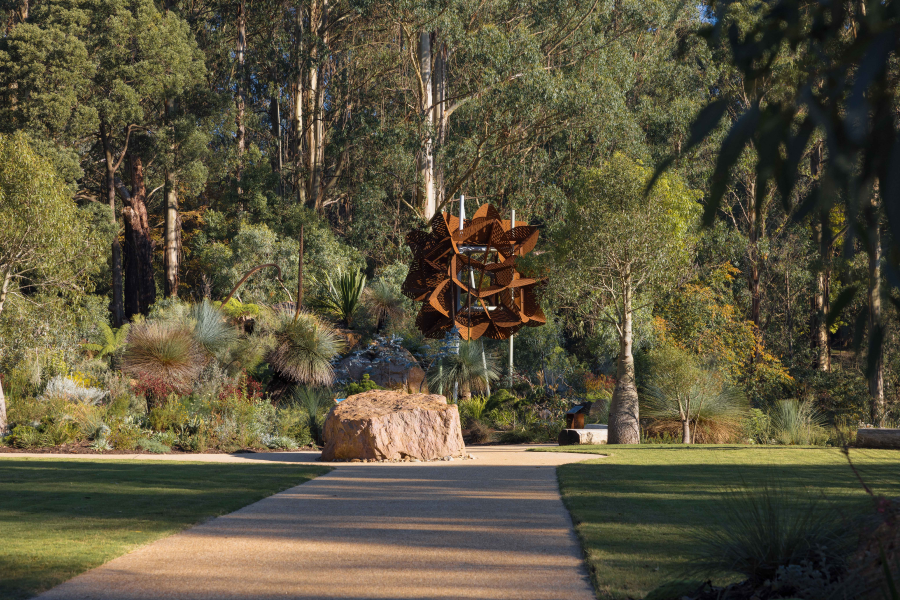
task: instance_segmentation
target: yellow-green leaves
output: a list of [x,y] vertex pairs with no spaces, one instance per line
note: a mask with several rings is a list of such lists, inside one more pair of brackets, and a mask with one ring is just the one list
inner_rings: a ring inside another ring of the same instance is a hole
[[89,282],[87,276],[98,266],[102,242],[89,226],[87,215],[78,209],[60,178],[48,161],[36,153],[23,133],[10,135],[0,134],[0,286],[9,277],[8,292],[13,294],[25,283],[31,288],[69,289],[82,288]]

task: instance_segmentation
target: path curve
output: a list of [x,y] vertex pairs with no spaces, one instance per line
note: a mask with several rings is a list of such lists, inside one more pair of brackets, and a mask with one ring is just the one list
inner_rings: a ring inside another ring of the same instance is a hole
[[[526,452],[524,447],[470,447],[475,460],[429,463],[337,463],[333,472],[129,553],[43,593],[40,600],[274,599],[438,599],[591,600],[595,598],[569,516],[559,496],[555,466],[597,457],[589,455]],[[274,453],[262,455],[212,455],[216,461],[276,460],[280,462],[307,462],[314,455]]]

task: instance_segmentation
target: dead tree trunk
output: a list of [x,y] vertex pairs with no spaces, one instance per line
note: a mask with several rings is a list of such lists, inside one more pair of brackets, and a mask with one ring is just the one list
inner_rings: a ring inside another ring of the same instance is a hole
[[114,327],[121,327],[124,321],[122,252],[118,234],[118,222],[116,216],[116,201],[115,178],[119,163],[114,156],[109,132],[105,123],[101,121],[100,130],[101,143],[104,149],[105,164],[106,168],[105,184],[107,199],[111,212],[111,223],[115,226],[116,234],[113,238],[111,252],[111,261],[113,298],[110,306],[110,310]]
[[126,318],[130,320],[136,314],[147,314],[156,297],[156,286],[152,269],[153,248],[146,204],[147,193],[144,178],[142,161],[140,157],[130,156],[131,186],[130,192],[119,182],[118,189],[123,201],[122,210],[125,234],[124,259],[125,278],[124,285],[124,309]]

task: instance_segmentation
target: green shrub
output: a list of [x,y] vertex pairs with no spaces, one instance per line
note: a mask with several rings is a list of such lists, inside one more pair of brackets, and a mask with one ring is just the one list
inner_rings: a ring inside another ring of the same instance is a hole
[[170,452],[172,448],[156,439],[141,438],[137,442],[137,448],[148,452],[161,454]]
[[485,409],[490,399],[483,396],[476,396],[469,399],[462,399],[459,403],[459,408],[460,418],[463,423],[467,423],[471,421],[481,421],[485,415]]
[[770,420],[768,415],[758,408],[751,408],[746,421],[746,434],[751,443],[762,444],[768,444],[770,439]]
[[493,436],[491,430],[485,425],[481,421],[472,419],[468,422],[469,438],[473,444],[482,444],[490,442]]
[[825,427],[826,421],[824,415],[820,412],[809,402],[802,402],[795,399],[778,401],[768,415],[770,420],[770,433],[773,439],[783,445],[807,445],[824,444],[828,437]]
[[353,395],[363,393],[373,390],[383,389],[373,381],[372,381],[368,373],[363,375],[362,381],[356,382],[350,382],[346,384],[343,389],[344,398]]
[[499,442],[507,444],[520,444],[533,443],[544,440],[544,436],[541,431],[530,428],[519,427],[500,433]]
[[106,439],[109,445],[118,450],[134,450],[140,447],[141,440],[145,439],[144,434],[139,425],[131,418],[127,418],[116,422],[110,426],[111,430]]
[[308,416],[306,410],[296,403],[291,403],[286,406],[280,408],[277,413],[274,432],[276,436],[290,438],[296,441],[299,446],[309,446],[313,445],[313,441],[310,430]]
[[4,443],[12,447],[22,449],[26,449],[41,446],[41,434],[38,428],[27,425],[17,425],[12,430],[9,435],[4,438]]

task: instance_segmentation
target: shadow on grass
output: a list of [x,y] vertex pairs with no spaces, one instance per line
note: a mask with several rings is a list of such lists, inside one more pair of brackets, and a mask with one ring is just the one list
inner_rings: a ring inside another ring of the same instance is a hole
[[[778,487],[820,499],[823,506],[830,506],[847,527],[854,527],[857,518],[871,510],[872,504],[845,460],[836,449],[750,449],[746,452],[732,452],[742,448],[720,448],[714,454],[700,448],[637,448],[619,449],[609,446],[610,456],[601,461],[566,465],[559,468],[560,487],[584,546],[589,567],[596,586],[612,598],[640,597],[663,582],[683,576],[693,549],[691,533],[702,527],[718,527],[723,497],[738,488]],[[856,455],[855,462],[865,481],[877,493],[891,496],[900,494],[900,454],[878,453],[870,456]]]
[[0,463],[0,528],[4,540],[0,548],[0,600],[26,598],[142,544],[175,532],[208,518],[228,513],[275,493],[293,487],[329,470],[328,468],[279,464],[228,464],[120,461],[61,460],[4,458]]

